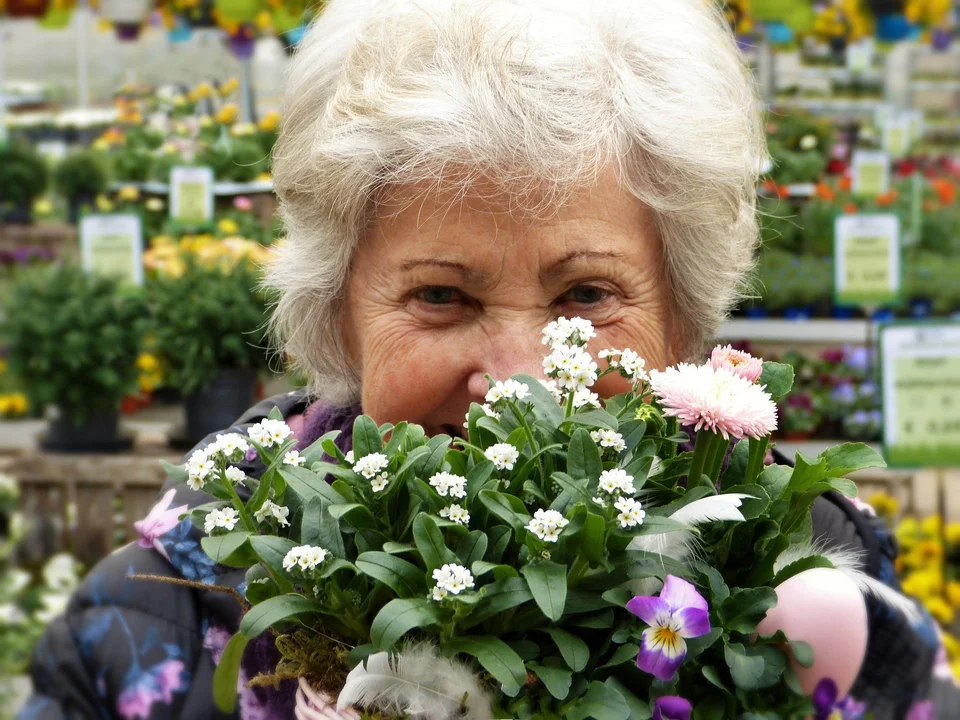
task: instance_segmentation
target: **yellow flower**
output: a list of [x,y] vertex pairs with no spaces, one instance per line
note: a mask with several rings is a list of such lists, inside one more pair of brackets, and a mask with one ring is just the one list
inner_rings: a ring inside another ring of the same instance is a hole
[[235,220],[228,218],[221,219],[218,224],[218,229],[220,233],[227,235],[236,235],[239,231],[239,226]]
[[256,26],[262,31],[269,31],[272,27],[272,16],[269,11],[263,10],[256,16]]
[[927,609],[941,625],[947,626],[952,622],[955,613],[953,609],[942,597],[935,596],[923,600],[924,605]]
[[937,570],[920,570],[911,573],[903,579],[901,586],[904,593],[922,600],[938,595],[942,587],[942,576]]
[[207,98],[211,96],[213,91],[211,85],[208,83],[202,83],[197,86],[191,91],[196,97],[197,99],[202,98]]
[[281,120],[281,116],[279,112],[272,110],[267,113],[259,122],[259,129],[265,132],[275,132],[279,128]]
[[0,415],[6,416],[11,414],[12,406],[11,401],[9,395],[0,395]]
[[130,185],[125,185],[118,190],[117,197],[121,200],[131,202],[136,202],[140,196],[140,191],[136,186]]
[[960,544],[960,522],[953,522],[947,524],[944,530],[946,541],[951,546]]
[[231,128],[231,134],[236,137],[247,136],[254,134],[257,128],[253,123],[238,123]]
[[236,92],[239,87],[239,80],[235,77],[229,79],[222,84],[219,89],[221,96],[226,97]]
[[273,178],[271,172],[265,172],[258,175],[256,179],[259,182],[271,182]]
[[960,682],[960,660],[956,660],[951,663],[950,667],[955,679]]
[[147,373],[156,372],[159,368],[159,362],[155,355],[144,352],[139,355],[136,361],[136,367],[142,372]]
[[33,206],[33,212],[39,216],[46,216],[51,214],[53,210],[53,204],[49,199],[41,198],[36,200]]
[[929,536],[936,537],[940,537],[942,530],[942,518],[938,515],[930,515],[923,519],[921,523],[921,528],[922,532]]
[[960,607],[960,582],[955,581],[951,581],[946,584],[945,592],[948,602],[955,608]]
[[92,145],[92,148],[97,151],[102,152],[109,150],[110,146],[108,141],[101,137],[94,141]]
[[951,633],[944,631],[942,635],[944,646],[948,655],[951,660],[955,660],[960,652],[960,641]]
[[146,209],[152,212],[159,212],[163,210],[165,206],[164,200],[155,197],[147,200],[145,204]]
[[912,517],[906,517],[900,522],[895,531],[896,538],[901,545],[905,548],[911,546],[916,539],[920,532],[920,526],[917,520]]
[[879,492],[874,494],[869,498],[868,503],[876,510],[879,515],[886,517],[892,517],[896,515],[899,509],[899,504],[897,500],[889,494],[883,492]]
[[224,106],[216,113],[216,120],[220,123],[225,125],[230,124],[236,121],[239,115],[239,109],[236,105],[231,103]]
[[10,410],[13,415],[21,415],[25,414],[28,408],[28,402],[26,396],[22,393],[12,393],[8,398],[10,405]]
[[95,204],[97,209],[101,212],[107,213],[112,211],[115,205],[107,197],[103,195],[99,195],[95,200]]

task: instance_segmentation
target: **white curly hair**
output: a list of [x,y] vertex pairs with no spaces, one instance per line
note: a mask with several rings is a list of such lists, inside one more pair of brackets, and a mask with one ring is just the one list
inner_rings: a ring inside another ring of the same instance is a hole
[[278,293],[271,327],[319,397],[341,404],[358,400],[361,380],[348,362],[341,324],[342,299],[353,253],[385,187],[422,182],[463,193],[493,186],[510,198],[513,209],[540,217],[594,184],[602,172],[613,168],[622,187],[652,209],[663,247],[665,271],[684,330],[685,353],[699,352],[741,294],[758,239],[755,205],[757,175],[766,157],[760,106],[752,77],[724,20],[708,0],[333,0],[313,23],[291,63],[286,83],[282,130],[274,154],[274,178],[287,233],[265,283]]

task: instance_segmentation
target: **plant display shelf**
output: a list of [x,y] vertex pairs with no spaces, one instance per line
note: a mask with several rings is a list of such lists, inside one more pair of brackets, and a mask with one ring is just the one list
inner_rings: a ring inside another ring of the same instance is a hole
[[[717,336],[718,341],[729,342],[746,340],[763,343],[806,344],[865,344],[868,340],[869,321],[864,319],[835,320],[831,319],[790,320],[778,318],[769,319],[732,319],[722,325]],[[876,326],[873,330],[875,336]]]
[[[246,183],[232,182],[214,182],[213,187],[213,193],[217,196],[229,196],[270,193],[274,192],[274,185],[272,180],[256,181]],[[146,182],[118,182],[113,185],[114,190],[124,187],[134,186],[144,193],[162,195],[169,194],[169,183],[148,181]]]
[[55,257],[74,256],[77,251],[77,232],[74,226],[62,224],[8,225],[0,224],[0,252],[13,252],[24,247],[29,247],[47,250]]

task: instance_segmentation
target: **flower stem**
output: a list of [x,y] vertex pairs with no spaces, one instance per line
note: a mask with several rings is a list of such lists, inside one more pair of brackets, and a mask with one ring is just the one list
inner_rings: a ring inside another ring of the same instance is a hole
[[688,489],[699,485],[703,474],[706,463],[710,456],[710,452],[713,442],[714,434],[706,430],[701,430],[697,435],[687,483]]
[[710,459],[706,469],[707,473],[714,485],[716,485],[725,458],[731,442],[718,434],[714,436],[710,451]]
[[247,512],[244,504],[230,480],[221,472],[220,477],[221,482],[226,489],[239,513],[242,523],[247,530],[254,533],[258,530]]
[[[526,436],[531,448],[531,452],[534,456],[538,451],[535,437],[532,430],[525,416],[517,406],[515,402],[508,401],[508,405],[518,422],[524,430]],[[538,468],[540,472],[541,484],[541,489],[544,491],[547,480],[543,464],[542,456],[537,456]]]
[[745,484],[754,484],[758,478],[763,468],[769,438],[765,436],[759,439],[749,438],[749,448],[748,463],[744,481]]
[[564,407],[565,407],[565,413],[563,417],[568,418],[572,416],[574,409],[573,402],[575,391],[571,390],[568,393]]

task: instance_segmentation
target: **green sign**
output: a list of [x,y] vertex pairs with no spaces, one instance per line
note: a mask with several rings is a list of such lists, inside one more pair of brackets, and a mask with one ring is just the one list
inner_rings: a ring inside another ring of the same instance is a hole
[[142,228],[140,218],[137,214],[126,214],[104,215],[92,214],[83,217],[80,226],[81,257],[83,268],[89,272],[115,277],[126,283],[139,285],[143,284],[142,247]]
[[171,170],[170,181],[170,194],[169,203],[172,220],[188,225],[200,225],[212,222],[214,209],[213,196],[213,170],[208,167],[176,167]]
[[834,288],[835,300],[838,305],[872,306],[898,304],[901,298],[901,238],[899,217],[891,214],[853,214],[836,217],[834,234]]
[[960,466],[960,323],[931,322],[927,323],[895,323],[881,328],[880,343],[884,429],[884,451],[889,464],[900,467],[929,467]]

